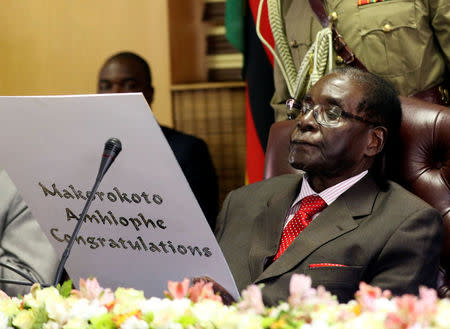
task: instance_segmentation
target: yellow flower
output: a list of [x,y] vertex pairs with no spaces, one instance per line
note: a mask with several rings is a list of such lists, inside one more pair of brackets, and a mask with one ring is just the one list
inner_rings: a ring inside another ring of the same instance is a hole
[[279,320],[275,322],[270,325],[270,329],[281,329],[286,326],[286,322],[284,318],[280,318]]
[[20,303],[17,298],[13,299],[1,299],[0,302],[0,309],[6,316],[10,317],[18,313],[19,311]]
[[35,320],[34,312],[31,310],[21,310],[16,316],[13,320],[12,323],[14,326],[20,329],[31,329],[33,324]]
[[87,321],[81,318],[77,317],[70,319],[63,327],[63,329],[83,329],[88,327],[88,325]]
[[138,309],[141,302],[146,300],[145,299],[143,291],[129,288],[126,289],[118,287],[115,293],[116,300],[113,309],[113,315],[122,314],[132,312]]
[[142,315],[140,310],[135,311],[122,314],[118,315],[113,317],[112,319],[114,323],[115,323],[117,327],[120,327],[122,323],[126,321],[129,318],[133,316],[136,316],[137,318],[141,318],[141,314]]

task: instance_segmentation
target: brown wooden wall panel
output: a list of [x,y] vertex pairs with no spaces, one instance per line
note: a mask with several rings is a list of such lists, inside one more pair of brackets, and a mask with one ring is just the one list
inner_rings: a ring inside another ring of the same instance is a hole
[[197,0],[168,0],[169,18],[171,79],[172,84],[183,83],[201,82],[207,80],[206,55],[206,26],[202,20],[204,7],[204,2]]
[[241,83],[237,83],[235,87],[216,88],[209,86],[203,88],[181,89],[174,88],[172,92],[174,127],[178,130],[200,137],[207,143],[215,166],[219,181],[219,198],[220,206],[228,192],[244,184],[245,180],[245,93]]

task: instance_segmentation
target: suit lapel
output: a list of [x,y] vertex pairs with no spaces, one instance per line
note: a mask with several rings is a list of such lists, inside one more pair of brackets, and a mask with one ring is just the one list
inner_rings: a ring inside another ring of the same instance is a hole
[[[280,275],[289,271],[306,258],[318,248],[330,241],[358,227],[354,217],[358,217],[365,216],[371,213],[376,196],[379,190],[373,180],[367,174],[364,178],[343,194],[321,213],[300,235],[279,258],[257,277],[254,281],[258,282],[267,278]],[[278,247],[279,238],[276,240],[275,253]],[[281,228],[278,235],[281,236]]]
[[253,281],[263,272],[265,259],[276,254],[281,236],[285,217],[287,212],[298,193],[302,175],[293,175],[289,185],[285,184],[282,188],[282,192],[275,194],[268,200],[266,209],[259,214],[254,222],[249,259],[249,265],[251,277]]

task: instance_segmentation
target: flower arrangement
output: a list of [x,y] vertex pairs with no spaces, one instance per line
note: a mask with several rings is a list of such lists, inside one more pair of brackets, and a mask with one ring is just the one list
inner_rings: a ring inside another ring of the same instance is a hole
[[303,275],[294,275],[290,283],[290,298],[274,307],[266,307],[263,303],[260,287],[253,285],[244,290],[240,301],[230,306],[225,306],[218,295],[214,294],[212,284],[201,281],[191,285],[188,279],[178,282],[169,282],[165,298],[145,298],[143,292],[133,289],[118,288],[114,293],[109,289],[101,288],[96,279],[80,280],[80,290],[71,290],[71,282],[67,282],[63,286],[44,288],[34,284],[28,294],[20,298],[0,293],[0,329],[136,329],[223,329],[305,329],[388,328],[393,329],[450,328],[450,300],[438,298],[434,289],[420,288],[419,296],[408,295],[394,297],[387,291],[361,283],[355,299],[345,304],[339,304],[336,298],[322,287],[312,288],[310,278]]

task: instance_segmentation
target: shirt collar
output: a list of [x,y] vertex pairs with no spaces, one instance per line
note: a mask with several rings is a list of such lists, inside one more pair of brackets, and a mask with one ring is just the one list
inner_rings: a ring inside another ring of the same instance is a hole
[[329,205],[333,202],[342,194],[365,176],[368,172],[368,169],[359,174],[355,175],[331,187],[330,187],[319,193],[315,192],[312,188],[309,183],[307,173],[303,177],[301,189],[299,194],[295,200],[292,205],[293,206],[303,199],[305,197],[311,195],[318,195]]

